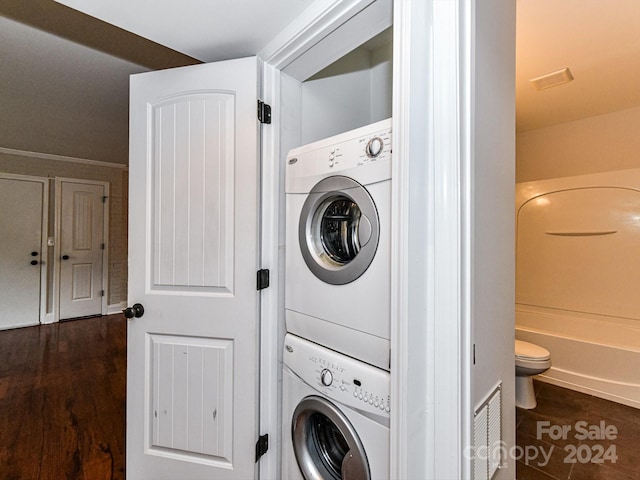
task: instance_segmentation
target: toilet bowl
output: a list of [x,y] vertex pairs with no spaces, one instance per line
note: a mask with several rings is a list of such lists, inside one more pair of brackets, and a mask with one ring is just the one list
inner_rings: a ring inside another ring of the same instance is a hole
[[551,367],[551,363],[550,352],[543,347],[527,342],[519,340],[515,340],[515,359],[516,381],[516,406],[525,409],[532,409],[536,407],[536,401],[532,376],[543,373]]

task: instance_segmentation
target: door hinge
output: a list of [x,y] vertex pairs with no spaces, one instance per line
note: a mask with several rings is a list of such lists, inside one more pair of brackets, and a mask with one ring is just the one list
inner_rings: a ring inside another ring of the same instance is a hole
[[105,293],[105,291],[103,290],[100,291],[100,296],[103,297]]
[[108,196],[102,196],[102,203],[106,203],[106,202],[108,198]]
[[103,242],[101,245],[101,250],[105,250],[105,245]]
[[270,276],[270,272],[269,269],[262,269],[257,271],[257,290],[261,290],[266,288],[269,287]]
[[258,101],[258,118],[261,123],[266,124],[271,124],[271,106],[259,100]]
[[264,434],[259,437],[256,444],[256,456],[255,461],[257,462],[268,450],[268,434]]

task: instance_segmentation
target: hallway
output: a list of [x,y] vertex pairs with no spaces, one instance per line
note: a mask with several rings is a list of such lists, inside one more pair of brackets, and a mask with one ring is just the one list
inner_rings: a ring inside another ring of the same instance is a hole
[[126,321],[121,314],[3,331],[0,332],[0,479],[88,479],[124,479],[125,431],[126,349]]

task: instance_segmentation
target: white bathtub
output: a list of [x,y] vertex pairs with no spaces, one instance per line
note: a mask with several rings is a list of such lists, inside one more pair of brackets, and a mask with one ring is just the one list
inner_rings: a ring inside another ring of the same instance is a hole
[[543,381],[631,406],[640,409],[640,321],[563,311],[516,305],[516,338],[537,344],[551,351],[552,369],[537,377]]

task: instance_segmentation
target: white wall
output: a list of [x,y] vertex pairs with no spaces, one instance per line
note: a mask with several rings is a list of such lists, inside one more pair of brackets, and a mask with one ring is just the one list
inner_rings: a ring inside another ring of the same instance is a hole
[[381,120],[391,116],[391,96],[392,56],[391,45],[388,44],[372,51],[362,48],[353,51],[308,80],[302,83],[301,132],[301,143],[305,144]]
[[[507,446],[515,445],[515,403],[514,327],[515,270],[514,231],[515,121],[515,3],[508,0],[483,0],[477,3],[475,29],[475,69],[473,106],[474,140],[471,195],[472,221],[472,287],[471,310],[475,351],[475,361],[472,372],[472,407],[478,406],[498,382],[503,382],[502,426],[503,438]],[[500,470],[495,479],[515,479],[515,463],[513,458],[506,458],[507,468]]]
[[619,111],[531,131],[519,133],[517,137],[517,158],[516,181],[521,182],[602,172],[640,167],[640,107]]
[[389,43],[371,52],[371,96],[370,100],[371,108],[371,122],[382,120],[390,117],[392,110],[392,78],[393,74],[392,53],[392,44]]

